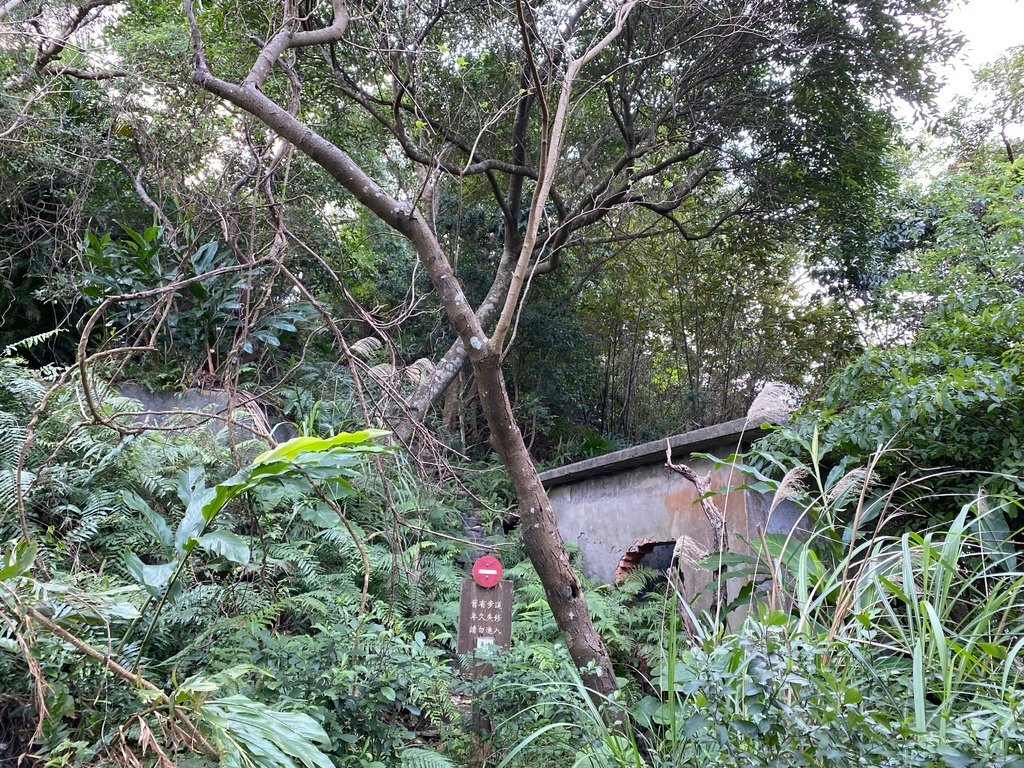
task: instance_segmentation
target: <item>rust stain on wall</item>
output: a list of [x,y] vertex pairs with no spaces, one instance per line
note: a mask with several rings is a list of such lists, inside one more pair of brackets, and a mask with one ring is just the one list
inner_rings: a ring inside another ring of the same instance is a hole
[[692,524],[691,515],[694,510],[699,511],[696,507],[697,497],[696,490],[690,485],[682,485],[664,494],[663,501],[667,516],[666,534],[675,536],[682,528],[689,527],[687,523]]

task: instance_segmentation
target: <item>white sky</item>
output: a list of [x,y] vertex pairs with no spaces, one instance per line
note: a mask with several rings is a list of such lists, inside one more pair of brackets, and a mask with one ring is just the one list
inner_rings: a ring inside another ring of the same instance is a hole
[[1024,3],[1017,0],[968,0],[955,6],[949,17],[950,27],[965,34],[966,44],[959,61],[951,62],[944,72],[947,83],[940,98],[940,104],[949,104],[956,96],[970,94],[973,78],[973,71],[995,59],[1009,47],[1024,44]]

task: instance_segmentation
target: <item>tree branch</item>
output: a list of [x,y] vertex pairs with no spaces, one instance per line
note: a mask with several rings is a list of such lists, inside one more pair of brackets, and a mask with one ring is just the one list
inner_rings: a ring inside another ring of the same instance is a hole
[[523,241],[507,295],[492,336],[492,340],[496,347],[501,347],[517,309],[532,260],[541,220],[561,154],[563,137],[568,124],[572,89],[579,72],[615,40],[623,29],[630,12],[639,0],[626,0],[616,11],[612,29],[600,40],[583,53],[580,57],[569,62],[563,79],[558,103],[550,127],[550,138],[545,140],[546,131],[542,129],[541,160],[538,182],[534,192]]
[[333,19],[329,26],[318,29],[302,31],[295,29],[301,18],[295,13],[292,0],[284,0],[284,18],[281,28],[269,40],[259,53],[249,73],[243,81],[243,86],[252,86],[261,88],[281,55],[289,48],[297,48],[336,42],[344,36],[349,18],[346,0],[332,0]]

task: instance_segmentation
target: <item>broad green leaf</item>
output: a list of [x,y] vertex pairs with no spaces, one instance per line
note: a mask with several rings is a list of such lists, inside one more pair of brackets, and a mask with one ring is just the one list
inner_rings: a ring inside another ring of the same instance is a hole
[[193,466],[178,473],[178,480],[176,488],[176,492],[182,504],[187,505],[189,504],[194,494],[205,487],[205,473],[202,467]]
[[178,686],[176,700],[183,702],[194,700],[196,694],[212,693],[255,673],[266,674],[252,664],[242,663],[228,668],[212,675],[197,674],[188,678]]
[[142,515],[151,531],[166,551],[170,554],[174,549],[174,535],[164,519],[150,507],[148,503],[132,491],[123,491],[122,496],[126,505],[131,509]]
[[19,577],[28,571],[34,561],[36,552],[36,544],[21,540],[9,552],[5,553],[0,566],[0,581]]
[[339,527],[341,523],[337,513],[327,505],[322,503],[318,503],[312,506],[308,506],[304,505],[298,508],[298,512],[302,519],[321,528],[330,529]]
[[130,576],[144,587],[152,596],[158,596],[164,591],[178,564],[173,562],[151,565],[144,564],[139,557],[133,553],[127,552],[125,556],[125,564]]
[[294,438],[258,456],[252,463],[256,466],[278,461],[292,461],[300,454],[306,452],[318,452],[344,445],[359,445],[384,436],[390,433],[384,430],[368,429],[357,432],[342,432],[330,438],[321,438],[310,436],[302,436]]
[[190,499],[184,516],[177,529],[174,540],[174,548],[180,554],[191,550],[195,545],[195,541],[205,527],[208,521],[204,508],[208,503],[216,499],[218,493],[216,488],[203,488],[192,495]]
[[217,530],[205,534],[198,538],[199,545],[206,550],[223,557],[229,561],[243,565],[247,565],[250,560],[250,548],[242,537],[227,530]]
[[321,726],[309,716],[301,713],[279,712],[239,694],[204,703],[198,710],[199,716],[212,726],[222,751],[222,764],[236,768],[296,768],[300,765],[310,768],[333,768],[333,763],[319,747],[330,747],[330,740]]
[[691,738],[694,734],[703,729],[708,725],[709,721],[708,717],[702,714],[696,714],[686,719],[683,728],[683,737],[687,739]]

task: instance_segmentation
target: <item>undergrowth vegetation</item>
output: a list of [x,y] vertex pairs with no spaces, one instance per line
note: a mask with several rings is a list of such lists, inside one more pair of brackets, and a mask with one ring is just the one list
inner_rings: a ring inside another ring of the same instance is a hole
[[[336,766],[557,765],[594,766],[817,765],[1024,766],[1024,577],[1009,523],[1021,513],[1020,497],[979,487],[955,500],[958,510],[950,522],[928,523],[916,511],[930,502],[918,477],[896,486],[879,482],[884,451],[862,466],[832,465],[816,434],[803,445],[803,459],[762,450],[740,460],[752,487],[804,509],[810,536],[765,535],[748,553],[711,553],[707,566],[742,584],[731,618],[698,612],[652,572],[637,568],[620,585],[589,588],[588,605],[618,667],[624,688],[614,700],[594,704],[560,641],[541,588],[513,533],[500,544],[516,593],[513,648],[493,658],[493,676],[472,679],[461,672],[454,652],[459,586],[476,545],[463,537],[467,495],[428,488],[409,463],[374,431],[300,436],[272,449],[203,427],[178,430],[126,429],[138,404],[109,390],[99,406],[107,426],[84,418],[80,381],[53,385],[56,371],[29,371],[11,350],[0,361],[0,416],[7,436],[0,453],[3,559],[0,563],[0,723],[8,766],[24,753],[43,766],[118,765]],[[487,492],[499,507],[504,496],[492,473],[480,470],[473,505]]]
[[769,534],[753,545],[753,554],[712,553],[707,565],[725,565],[722,577],[755,586],[759,600],[734,632],[725,632],[713,616],[695,614],[681,595],[670,595],[663,605],[667,626],[656,665],[647,683],[651,691],[633,704],[621,720],[609,726],[609,712],[623,716],[614,701],[604,710],[594,707],[580,690],[577,721],[561,725],[591,743],[580,752],[576,765],[655,766],[817,765],[950,766],[1024,766],[1024,572],[1004,519],[1020,513],[1020,497],[986,495],[983,490],[964,500],[953,521],[893,535],[883,532],[905,512],[891,503],[898,489],[878,486],[872,466],[823,473],[819,448],[814,443],[806,462],[792,462],[782,479],[773,481],[752,467],[746,467],[777,499],[796,501],[806,512],[811,533],[806,539]]
[[[227,443],[215,441],[205,427],[188,432],[151,430],[125,436],[106,426],[83,426],[79,388],[71,383],[52,392],[43,417],[31,426],[27,416],[42,402],[48,383],[7,356],[0,371],[6,435],[2,457],[3,540],[23,543],[5,550],[3,577],[4,654],[0,669],[0,725],[11,762],[24,750],[53,765],[115,759],[149,745],[160,754],[196,740],[175,730],[171,714],[140,695],[139,686],[118,676],[113,665],[169,691],[174,705],[196,712],[209,742],[269,764],[278,764],[265,747],[298,734],[309,736],[299,762],[327,764],[322,752],[336,755],[339,765],[389,764],[423,720],[458,719],[444,650],[461,572],[454,567],[460,544],[444,538],[425,538],[420,531],[455,528],[455,511],[431,497],[401,468],[399,458],[368,442],[375,433],[342,433],[330,439],[300,438],[259,457],[256,445],[233,446],[250,464],[235,474]],[[262,737],[223,713],[238,704],[258,714],[271,703],[278,713]],[[36,623],[45,619],[99,650],[91,661]],[[403,517],[384,516],[384,494],[402,493]],[[114,396],[103,401],[105,415],[139,408],[130,400]],[[295,708],[307,719],[296,729]]]
[[[383,446],[379,431],[300,436],[266,452],[264,444],[206,426],[183,429],[131,429],[139,404],[109,389],[99,406],[107,425],[94,424],[85,416],[80,382],[53,385],[56,370],[31,371],[10,351],[0,362],[0,416],[7,436],[0,455],[3,561],[0,567],[0,728],[5,746],[0,762],[13,765],[22,753],[49,766],[218,759],[228,765],[418,766],[459,764],[471,750],[472,700],[480,698],[494,729],[490,747],[499,754],[533,727],[574,708],[572,690],[554,697],[536,688],[568,679],[571,667],[535,575],[513,536],[501,550],[517,592],[514,651],[497,663],[493,696],[460,674],[454,651],[459,587],[475,545],[462,539],[464,497],[427,488],[402,455]],[[641,573],[615,592],[603,587],[590,592],[595,620],[619,659],[631,658],[638,636],[651,648],[658,640],[645,630],[651,617],[630,604],[647,582]],[[501,502],[501,492],[485,470],[479,487]],[[548,755],[556,746],[550,741],[536,746]]]

